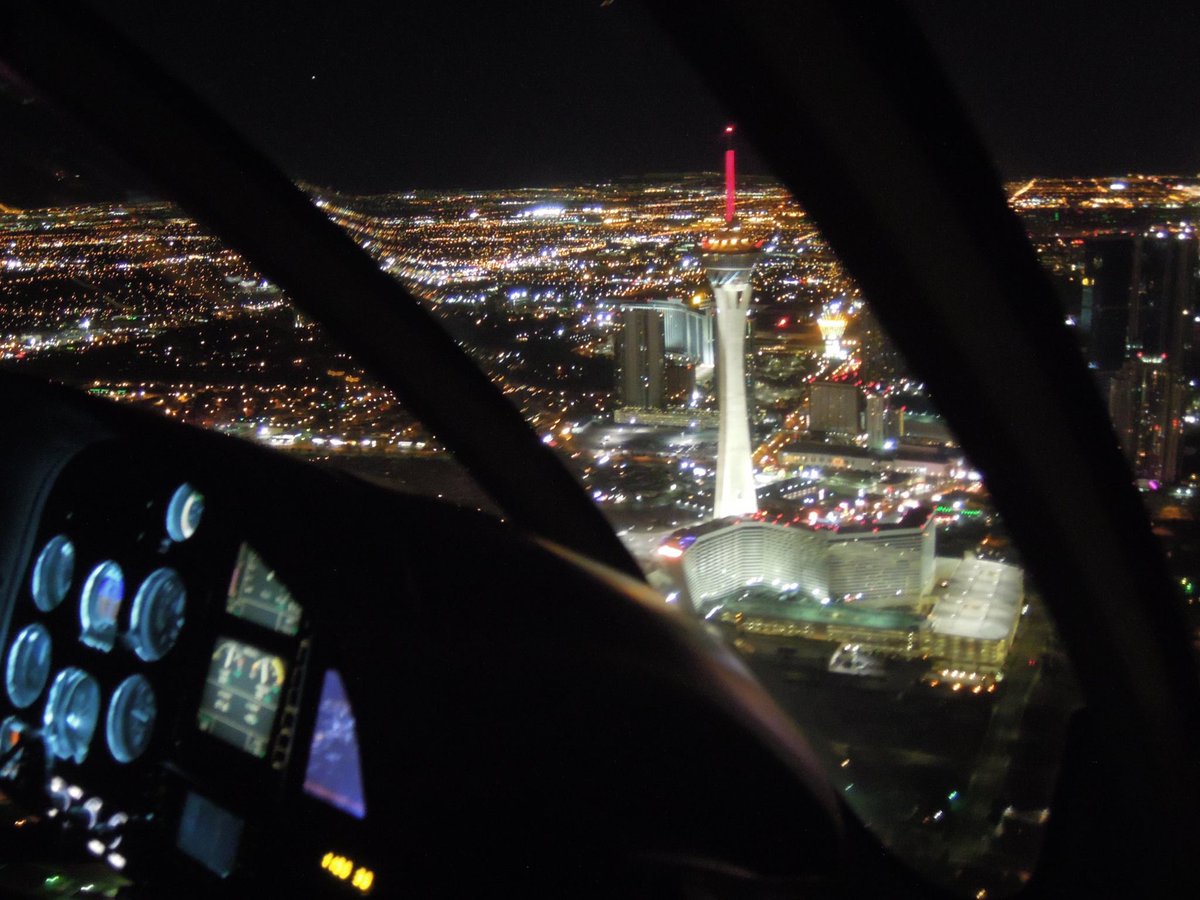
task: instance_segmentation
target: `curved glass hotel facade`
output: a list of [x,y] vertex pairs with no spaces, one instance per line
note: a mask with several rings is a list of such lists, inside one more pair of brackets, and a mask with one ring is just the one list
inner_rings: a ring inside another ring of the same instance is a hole
[[936,532],[928,509],[920,509],[894,524],[868,527],[819,528],[769,523],[758,517],[731,519],[676,533],[667,545],[679,551],[673,570],[682,597],[695,613],[709,621],[732,627],[748,638],[854,643],[867,652],[899,659],[929,661],[928,680],[949,672],[969,686],[989,684],[1001,670],[1021,614],[1024,596],[1022,570],[1012,565],[973,558],[935,557]]

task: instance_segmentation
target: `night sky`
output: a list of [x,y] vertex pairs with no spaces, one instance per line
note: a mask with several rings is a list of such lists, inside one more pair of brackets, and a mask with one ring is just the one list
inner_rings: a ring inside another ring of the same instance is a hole
[[974,117],[1002,172],[1007,176],[1117,174],[1132,172],[1200,173],[1200,117],[1195,106],[1200,89],[1200,3],[1157,0],[1122,3],[1087,0],[909,0],[927,34]]
[[[352,2],[316,4],[211,0],[202,4],[154,0],[96,0],[96,6],[197,90],[295,178],[352,191],[540,185],[653,173],[716,169],[726,114],[705,92],[687,66],[630,0],[522,0],[518,2]],[[1200,7],[1186,3],[1148,3],[1117,14],[1094,2],[910,0],[1006,176],[1200,171],[1200,118],[1192,107],[1200,85]],[[47,124],[45,111],[8,93],[0,101],[7,141],[0,141],[0,202],[27,202],[40,192],[57,199],[116,191],[129,177],[105,178],[78,151],[78,140]]]

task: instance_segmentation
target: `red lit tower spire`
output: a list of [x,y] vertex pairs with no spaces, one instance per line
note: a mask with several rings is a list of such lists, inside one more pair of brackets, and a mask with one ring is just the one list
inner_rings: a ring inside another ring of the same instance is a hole
[[735,152],[732,145],[732,139],[735,127],[731,124],[725,127],[726,140],[725,163],[725,221],[727,227],[732,226],[735,215]]

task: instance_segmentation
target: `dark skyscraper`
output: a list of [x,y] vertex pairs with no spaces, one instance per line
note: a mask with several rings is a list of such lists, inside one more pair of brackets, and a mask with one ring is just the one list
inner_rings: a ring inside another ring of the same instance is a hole
[[1090,364],[1104,373],[1119,370],[1125,361],[1138,355],[1167,357],[1182,374],[1195,377],[1193,326],[1197,295],[1197,239],[1170,237],[1117,237],[1089,240],[1085,246],[1084,282],[1080,325]]
[[1090,241],[1085,246],[1085,271],[1080,324],[1089,364],[1103,372],[1114,372],[1121,368],[1126,358],[1135,243],[1133,239],[1119,238]]
[[639,309],[627,306],[621,309],[621,326],[617,338],[616,352],[618,396],[623,406],[651,409],[662,409],[665,401],[666,362],[663,321],[662,315],[650,309]]
[[[712,318],[709,312],[690,309],[677,300],[661,300],[637,304],[625,304],[620,307],[620,325],[615,342],[616,384],[619,403],[618,420],[659,421],[663,423],[676,420],[682,424],[701,414],[694,409],[697,375],[712,368],[713,360]],[[678,416],[646,415],[655,412],[679,412]]]
[[886,416],[887,408],[885,398],[879,394],[872,393],[865,396],[865,416],[868,448],[872,450],[882,450],[886,443]]
[[1080,328],[1089,364],[1097,370],[1117,433],[1138,477],[1169,483],[1178,477],[1179,441],[1186,394],[1185,379],[1197,377],[1195,326],[1198,277],[1196,238],[1171,236],[1156,237],[1115,237],[1086,242]]
[[861,390],[853,384],[830,382],[817,382],[811,385],[810,398],[809,431],[828,437],[835,436],[845,439],[856,437],[861,431]]

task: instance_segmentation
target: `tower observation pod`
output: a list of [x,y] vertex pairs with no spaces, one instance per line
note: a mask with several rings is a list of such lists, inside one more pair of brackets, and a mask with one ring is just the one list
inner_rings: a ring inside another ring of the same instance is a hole
[[702,261],[714,294],[717,323],[718,385],[719,426],[714,513],[715,518],[752,514],[757,511],[746,386],[745,359],[746,323],[751,301],[751,271],[760,254],[761,244],[741,235],[735,223],[735,174],[734,151],[731,145],[733,126],[725,128],[728,143],[725,155],[725,228],[702,242]]
[[847,320],[836,311],[826,311],[817,321],[818,327],[824,343],[824,358],[836,360],[846,359],[847,354],[840,342],[847,328]]

